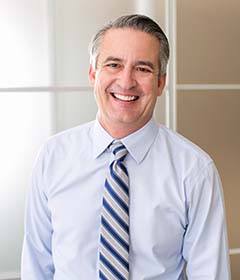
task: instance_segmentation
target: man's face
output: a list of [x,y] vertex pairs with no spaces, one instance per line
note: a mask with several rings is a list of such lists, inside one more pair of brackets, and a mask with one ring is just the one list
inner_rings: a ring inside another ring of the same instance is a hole
[[113,137],[120,138],[125,136],[137,130],[145,125],[151,119],[157,98],[161,94],[165,84],[165,76],[159,76],[159,65],[158,61],[159,53],[159,43],[157,39],[151,35],[144,32],[127,28],[122,29],[111,29],[107,31],[102,41],[100,46],[96,69],[90,65],[89,77],[94,87],[95,95],[99,110],[98,114],[98,118],[101,124]]

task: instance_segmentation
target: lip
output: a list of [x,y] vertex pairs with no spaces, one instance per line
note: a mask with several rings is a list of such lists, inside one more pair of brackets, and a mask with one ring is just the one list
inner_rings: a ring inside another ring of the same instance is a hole
[[109,93],[114,99],[114,100],[126,103],[131,103],[137,101],[139,98],[139,96],[134,94],[128,93],[129,94],[125,93],[121,93],[113,91],[109,91]]

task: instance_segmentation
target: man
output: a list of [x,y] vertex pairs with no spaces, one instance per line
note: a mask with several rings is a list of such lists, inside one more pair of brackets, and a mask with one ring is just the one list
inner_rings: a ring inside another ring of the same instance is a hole
[[33,171],[32,185],[27,204],[25,234],[22,261],[22,279],[55,280],[95,279],[170,280],[184,279],[184,268],[189,279],[208,280],[229,280],[228,249],[221,184],[217,171],[211,158],[199,148],[183,137],[169,130],[162,125],[158,126],[152,118],[157,98],[162,94],[166,79],[166,68],[169,56],[169,48],[167,39],[160,27],[148,17],[137,15],[119,17],[99,31],[92,41],[89,77],[93,86],[99,110],[96,121],[68,130],[53,137],[46,143],[39,156]]

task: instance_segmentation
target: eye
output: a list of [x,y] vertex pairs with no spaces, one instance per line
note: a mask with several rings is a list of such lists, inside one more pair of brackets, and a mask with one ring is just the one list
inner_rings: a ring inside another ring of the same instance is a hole
[[118,68],[121,66],[117,63],[108,63],[106,66],[110,68],[114,68],[112,69],[117,68]]
[[136,70],[143,73],[151,73],[152,71],[152,70],[146,67],[145,67],[140,66],[136,67]]

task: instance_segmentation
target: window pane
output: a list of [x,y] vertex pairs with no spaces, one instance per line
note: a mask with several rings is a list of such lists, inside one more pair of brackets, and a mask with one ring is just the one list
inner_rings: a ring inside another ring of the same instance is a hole
[[20,267],[20,258],[22,245],[23,231],[23,225],[25,194],[29,184],[29,179],[34,159],[38,150],[42,144],[53,132],[52,101],[52,95],[49,93],[0,93],[0,125],[1,129],[0,162],[0,219],[1,223],[0,240],[0,273],[19,271]]
[[40,1],[36,0],[1,0],[0,7],[0,32],[1,36],[0,57],[0,87],[12,87],[48,85],[50,80],[49,63],[49,56],[48,19],[48,1],[44,0]]
[[91,89],[90,91],[72,92],[61,92],[57,93],[56,99],[57,109],[57,130],[59,131],[70,128],[95,119],[97,111],[97,106],[95,101],[94,94]]

